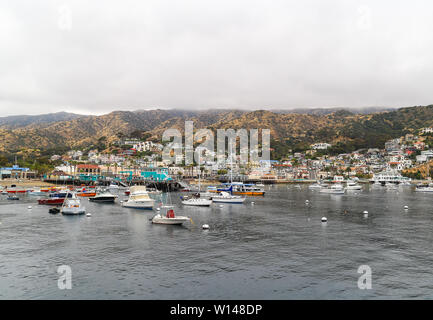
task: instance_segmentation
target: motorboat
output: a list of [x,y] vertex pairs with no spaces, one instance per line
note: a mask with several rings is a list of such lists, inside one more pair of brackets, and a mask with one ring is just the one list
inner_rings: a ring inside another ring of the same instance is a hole
[[82,197],[93,197],[97,195],[96,191],[92,190],[88,190],[84,188],[81,191],[76,194],[77,196]]
[[40,199],[38,200],[38,204],[43,205],[62,205],[64,202],[66,198],[70,198],[72,197],[72,193],[66,193],[60,192],[62,193],[53,193],[49,194],[49,197],[44,199]]
[[165,209],[165,215],[159,214],[155,215],[152,219],[152,223],[156,224],[175,225],[179,225],[184,224],[182,223],[192,220],[188,217],[184,216],[176,216],[174,211],[174,207],[169,205],[165,205],[167,206],[162,206],[161,209]]
[[89,197],[89,201],[101,203],[114,203],[116,199],[118,196],[107,191],[105,192],[100,193],[93,197]]
[[19,200],[19,197],[15,195],[11,195],[7,197],[7,200]]
[[346,190],[362,190],[362,186],[355,182],[356,181],[348,180],[346,183]]
[[81,199],[77,198],[75,193],[73,193],[71,198],[67,197],[64,202],[60,211],[63,215],[80,215],[85,213],[85,208],[81,203]]
[[433,183],[431,183],[427,185],[417,185],[415,189],[415,191],[420,192],[433,192]]
[[241,204],[245,202],[246,198],[244,197],[232,195],[230,193],[222,191],[219,194],[212,196],[212,201],[218,203],[224,203]]
[[322,188],[320,191],[321,193],[334,194],[343,194],[346,192],[341,184],[333,184],[333,185],[326,187]]
[[223,189],[218,189],[218,191],[225,191],[235,195],[241,195],[258,196],[262,196],[266,195],[264,189],[252,184],[235,183],[231,183],[229,188]]
[[145,186],[134,186],[130,188],[130,194],[128,200],[124,202],[122,202],[122,207],[141,209],[147,209],[151,210],[153,208],[155,200],[150,198],[146,188]]

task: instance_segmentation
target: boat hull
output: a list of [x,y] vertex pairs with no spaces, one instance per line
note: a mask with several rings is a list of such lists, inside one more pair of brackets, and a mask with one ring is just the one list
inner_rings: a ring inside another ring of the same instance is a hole
[[39,199],[38,202],[39,205],[62,205],[66,198],[58,198],[54,199]]
[[212,197],[212,201],[216,203],[221,203],[238,204],[242,204],[244,203],[246,199],[244,198],[230,199],[224,198],[220,198]]
[[232,193],[236,195],[240,195],[257,196],[264,196],[265,194],[264,190],[263,192],[249,191],[233,191]]
[[175,225],[180,225],[190,220],[189,218],[181,216],[179,216],[174,218],[160,217],[155,217],[152,219],[152,223],[155,224]]
[[152,200],[153,201],[139,202],[135,202],[127,201],[122,203],[122,207],[128,208],[139,209],[148,210],[152,210],[154,205],[154,201]]
[[89,201],[99,203],[114,203],[116,198],[114,197],[109,197],[99,198],[91,197],[90,196]]

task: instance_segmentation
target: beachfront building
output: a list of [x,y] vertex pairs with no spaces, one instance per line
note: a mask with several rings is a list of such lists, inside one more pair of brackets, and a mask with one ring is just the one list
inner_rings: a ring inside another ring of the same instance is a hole
[[95,174],[100,174],[101,172],[100,168],[98,165],[92,164],[78,164],[76,168],[76,172],[80,174],[86,174],[90,175]]
[[36,176],[36,172],[32,171],[28,168],[22,168],[17,165],[13,165],[12,167],[6,167],[0,168],[0,179],[12,178],[13,179],[26,179],[35,178]]

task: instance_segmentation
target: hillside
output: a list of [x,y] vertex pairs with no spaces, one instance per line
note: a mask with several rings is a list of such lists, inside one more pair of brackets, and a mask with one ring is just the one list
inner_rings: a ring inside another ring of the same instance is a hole
[[284,113],[260,110],[252,111],[229,110],[189,111],[182,110],[118,111],[99,116],[82,116],[65,113],[17,118],[10,117],[0,118],[0,152],[13,153],[23,149],[62,150],[95,145],[99,138],[111,143],[134,132],[148,133],[158,140],[166,128],[176,128],[183,131],[185,120],[193,120],[195,129],[202,128],[216,129],[221,128],[270,129],[272,142],[276,148],[304,148],[309,144],[317,141],[334,143],[343,150],[367,147],[383,147],[384,141],[427,126],[433,126],[433,106],[419,106],[368,114],[356,114],[343,110],[336,111],[328,114]]

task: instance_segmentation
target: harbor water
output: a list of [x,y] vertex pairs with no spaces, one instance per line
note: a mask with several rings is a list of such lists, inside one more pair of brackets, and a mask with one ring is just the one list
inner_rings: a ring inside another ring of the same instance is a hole
[[[433,298],[433,193],[414,192],[413,187],[401,186],[395,190],[365,185],[363,191],[351,191],[341,195],[324,194],[305,185],[276,185],[265,187],[266,195],[262,197],[249,197],[245,204],[212,204],[210,208],[181,206],[179,193],[170,194],[177,214],[191,217],[193,222],[180,226],[153,225],[149,220],[156,212],[123,208],[118,204],[100,204],[82,200],[91,217],[53,215],[48,213],[49,207],[36,204],[37,197],[21,196],[19,201],[7,200],[5,195],[0,196],[0,299],[392,299]],[[358,268],[363,265],[370,266],[372,288],[361,290],[358,286]],[[72,289],[60,290],[58,268],[62,265],[70,266]],[[202,224],[209,224],[210,230],[202,230]],[[327,217],[327,223],[320,222],[322,217]]]

